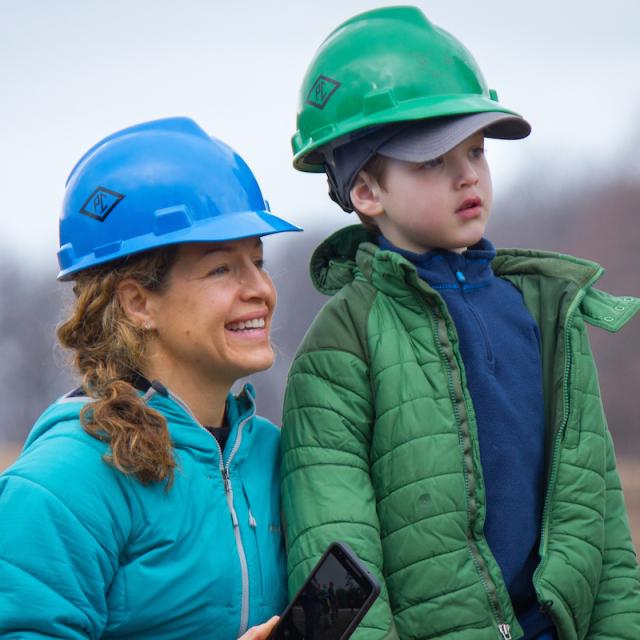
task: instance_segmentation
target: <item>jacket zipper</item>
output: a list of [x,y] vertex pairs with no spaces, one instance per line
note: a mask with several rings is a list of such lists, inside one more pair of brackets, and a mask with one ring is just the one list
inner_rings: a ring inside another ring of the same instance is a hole
[[[548,485],[545,497],[541,527],[541,534],[540,553],[541,557],[546,555],[548,541],[548,510],[553,486],[554,488],[558,466],[558,453],[569,416],[569,390],[568,379],[572,364],[571,345],[569,329],[574,310],[573,306],[568,312],[564,331],[563,340],[565,352],[565,362],[563,378],[563,415],[561,425],[554,437],[554,442],[551,455],[551,467]],[[540,563],[534,575],[537,574],[542,563]]]
[[222,448],[217,440],[195,417],[189,408],[178,396],[169,391],[169,396],[186,411],[196,424],[213,438],[219,451],[219,469],[223,479],[225,494],[232,522],[241,569],[242,591],[242,598],[240,622],[238,636],[244,635],[248,627],[249,609],[249,581],[247,560],[240,532],[239,523],[233,500],[233,489],[229,471],[230,465],[241,444],[242,438],[242,432],[245,425],[254,415],[255,409],[245,418],[241,421],[234,446],[228,458],[226,465],[224,464]]
[[[502,640],[512,640],[510,624],[506,623],[506,617],[499,601],[495,584],[478,549],[472,533],[472,522],[475,518],[475,513],[468,507],[470,519],[467,536],[472,558],[477,570],[484,588]],[[459,440],[463,453],[465,469],[464,478],[467,495],[472,496],[469,484],[469,475],[473,475],[473,470],[467,467],[465,448],[465,436],[462,430],[460,416],[456,407],[455,388],[452,369],[449,359],[445,353],[437,326],[435,331],[437,348],[441,357],[447,364],[448,387],[459,429]],[[427,316],[432,313],[435,318],[436,324],[446,327],[443,310],[432,312],[425,303]],[[460,380],[460,386],[464,397],[464,391]]]
[[548,543],[549,506],[556,480],[558,465],[558,453],[569,418],[570,408],[569,377],[572,364],[570,329],[572,325],[573,316],[584,296],[584,291],[590,286],[602,275],[603,269],[601,268],[578,293],[568,309],[564,329],[563,340],[565,352],[565,362],[563,378],[563,415],[561,425],[555,436],[551,457],[551,467],[547,489],[545,497],[541,527],[540,557],[541,561],[534,573],[533,580],[534,586],[538,600],[542,603],[542,598],[537,588],[536,583],[546,556]]

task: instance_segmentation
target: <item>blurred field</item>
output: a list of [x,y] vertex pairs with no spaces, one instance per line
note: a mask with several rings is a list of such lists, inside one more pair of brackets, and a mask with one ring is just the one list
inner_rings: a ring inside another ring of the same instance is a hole
[[[634,541],[637,552],[640,558],[640,460],[633,458],[625,459],[621,457],[618,461],[618,466],[621,476],[633,534]],[[21,448],[19,445],[9,446],[3,445],[0,451],[0,471],[9,466],[18,454]]]
[[640,460],[634,458],[630,459],[619,459],[618,466],[621,475],[634,541],[637,554],[640,558]]

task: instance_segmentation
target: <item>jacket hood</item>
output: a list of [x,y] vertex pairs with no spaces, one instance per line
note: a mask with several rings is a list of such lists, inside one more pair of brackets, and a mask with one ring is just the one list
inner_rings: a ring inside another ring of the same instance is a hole
[[26,450],[57,425],[69,421],[78,421],[82,409],[91,399],[85,396],[78,396],[70,397],[66,395],[60,398],[49,406],[40,417],[37,421],[26,439],[23,450]]
[[[167,420],[174,445],[177,449],[188,448],[210,456],[212,451],[217,452],[217,444],[212,435],[199,425],[187,406],[169,392],[168,397],[151,390],[145,396],[148,405],[163,414]],[[74,395],[73,392],[60,398],[48,407],[35,424],[26,440],[23,451],[33,446],[40,439],[46,437],[56,428],[56,432],[70,430],[76,433],[81,411],[92,399],[85,396]],[[226,403],[226,421],[232,428],[230,439],[234,438],[241,423],[247,422],[244,432],[247,436],[251,434],[255,412],[254,391],[252,385],[246,384],[237,396],[229,393]],[[101,442],[81,430],[81,437],[85,436],[95,443]],[[106,450],[109,443],[101,443]]]
[[[313,253],[310,263],[311,280],[318,291],[330,297],[359,277],[371,282],[386,293],[406,294],[406,284],[419,287],[429,296],[438,295],[418,277],[415,266],[398,253],[379,249],[376,236],[359,224],[343,228],[335,232],[322,242]],[[640,309],[640,299],[629,296],[614,296],[594,288],[593,284],[603,275],[604,269],[597,263],[560,253],[523,249],[498,249],[492,265],[496,275],[510,279],[535,277],[558,279],[566,281],[567,288],[580,305],[580,311],[587,322],[609,331],[619,331]]]
[[326,295],[332,295],[355,279],[357,255],[363,243],[370,244],[369,253],[373,252],[377,248],[375,235],[369,232],[361,225],[357,224],[340,229],[324,240],[313,252],[310,263],[310,277],[317,290]]

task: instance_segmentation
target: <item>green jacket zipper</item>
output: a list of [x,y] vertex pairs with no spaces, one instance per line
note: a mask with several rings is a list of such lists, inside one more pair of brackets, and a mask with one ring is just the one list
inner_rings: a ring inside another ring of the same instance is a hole
[[[436,345],[441,358],[447,365],[448,388],[458,426],[459,438],[460,445],[463,452],[464,474],[464,480],[468,498],[468,505],[469,525],[467,533],[467,539],[471,553],[472,559],[477,569],[491,608],[501,640],[512,640],[511,627],[506,621],[506,616],[498,597],[496,585],[491,577],[473,536],[473,524],[476,518],[476,505],[472,506],[471,501],[475,502],[475,479],[473,472],[472,463],[469,459],[469,449],[471,445],[471,438],[469,433],[465,433],[462,427],[462,421],[457,407],[455,383],[450,359],[443,346],[443,337],[448,343],[447,328],[444,310],[432,310],[428,305],[424,304],[427,317],[434,316],[436,325],[434,334],[436,338]],[[464,389],[460,378],[459,383],[463,404],[464,402]],[[440,335],[443,327],[445,336]],[[474,486],[471,487],[470,478]]]
[[553,447],[551,454],[551,466],[543,510],[541,529],[540,554],[541,560],[533,576],[534,587],[539,602],[543,602],[537,583],[546,558],[548,546],[549,507],[555,485],[558,467],[559,452],[570,414],[570,403],[569,378],[572,366],[571,338],[570,333],[574,316],[585,294],[586,289],[601,277],[604,269],[600,269],[578,292],[568,309],[564,326],[563,341],[565,352],[565,358],[563,378],[563,415],[560,427],[555,435]]

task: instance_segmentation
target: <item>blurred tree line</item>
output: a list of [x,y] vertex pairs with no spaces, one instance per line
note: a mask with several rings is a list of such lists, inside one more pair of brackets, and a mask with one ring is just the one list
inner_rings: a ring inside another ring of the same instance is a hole
[[[560,180],[557,176],[536,181],[537,189],[530,181],[517,184],[495,204],[487,235],[498,246],[516,246],[569,253],[599,262],[608,270],[597,286],[615,294],[640,296],[640,282],[638,276],[638,248],[640,244],[640,226],[637,219],[640,187],[633,176],[621,173],[616,178]],[[0,262],[0,353],[0,442],[21,442],[40,413],[51,401],[77,384],[64,362],[69,358],[55,344],[55,328],[70,303],[70,287],[56,282],[54,272],[42,273],[21,268],[17,261],[5,256]],[[251,377],[257,391],[260,412],[278,424],[287,371],[297,346],[314,316],[326,299],[314,291],[307,275],[309,258],[313,249],[328,232],[313,228],[303,234],[287,234],[266,240],[267,266],[277,286],[279,299],[272,335],[277,354],[276,364],[270,371]],[[618,336],[591,328],[592,343],[599,369],[605,407],[618,452],[627,455],[640,455],[640,409],[635,397],[640,376],[640,319],[636,318]],[[345,216],[345,225],[354,223],[357,219]],[[547,183],[555,186],[541,190],[538,185]],[[566,181],[563,189],[556,186]]]

